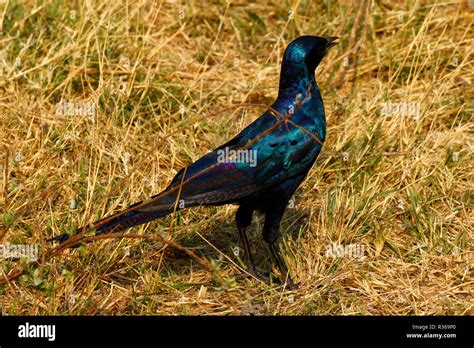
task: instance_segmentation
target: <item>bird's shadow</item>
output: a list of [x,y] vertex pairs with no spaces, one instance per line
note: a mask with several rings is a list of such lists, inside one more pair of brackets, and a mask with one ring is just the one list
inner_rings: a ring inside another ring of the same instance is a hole
[[[199,256],[213,262],[220,270],[229,267],[235,267],[231,272],[234,276],[242,272],[234,264],[246,269],[248,262],[244,250],[234,219],[224,218],[218,220],[209,227],[196,233],[190,232],[179,236],[174,241],[191,250]],[[152,261],[150,267],[157,270],[163,278],[184,279],[190,279],[190,275],[196,268],[196,260],[183,251],[176,248],[167,247],[164,251],[163,257]],[[255,212],[251,225],[247,229],[247,234],[251,247],[254,260],[257,268],[263,272],[270,272],[272,265],[271,255],[262,235],[262,230],[264,222],[264,217],[263,213]],[[289,208],[285,213],[281,225],[281,239],[296,239],[300,232],[301,221],[310,214],[310,209]],[[124,282],[124,277],[117,277],[114,281]],[[134,273],[130,280],[139,277]],[[124,265],[117,265],[117,270]],[[146,240],[140,243],[150,243]],[[116,266],[112,266],[111,271]]]

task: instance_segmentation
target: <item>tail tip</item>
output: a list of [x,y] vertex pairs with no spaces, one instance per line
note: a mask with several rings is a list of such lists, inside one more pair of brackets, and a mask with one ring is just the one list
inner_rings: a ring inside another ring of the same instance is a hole
[[47,239],[47,242],[56,242],[60,243],[60,244],[65,242],[66,241],[70,238],[69,234],[65,233],[58,235],[49,239]]

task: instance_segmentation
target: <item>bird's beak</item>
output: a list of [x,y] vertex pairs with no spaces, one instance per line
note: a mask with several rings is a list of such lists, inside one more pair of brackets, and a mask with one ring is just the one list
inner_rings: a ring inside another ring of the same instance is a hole
[[325,39],[327,40],[326,49],[327,50],[332,47],[338,44],[339,43],[334,41],[338,40],[338,37],[326,37]]

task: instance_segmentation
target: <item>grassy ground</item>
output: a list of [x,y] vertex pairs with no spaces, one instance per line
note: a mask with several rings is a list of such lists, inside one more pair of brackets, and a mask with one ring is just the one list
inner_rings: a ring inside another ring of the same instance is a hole
[[[163,190],[177,171],[224,142],[261,114],[264,109],[247,104],[271,104],[276,97],[282,53],[287,44],[298,35],[340,36],[340,43],[325,59],[316,73],[327,111],[328,137],[320,158],[299,190],[283,221],[281,250],[299,288],[295,291],[268,286],[253,279],[233,280],[242,265],[232,251],[240,245],[234,222],[235,206],[186,210],[170,217],[135,228],[130,233],[164,237],[185,246],[210,262],[225,284],[185,253],[153,239],[106,239],[28,267],[13,259],[0,260],[4,275],[19,266],[26,268],[25,275],[0,286],[1,314],[238,314],[343,315],[473,314],[473,163],[474,131],[472,92],[473,5],[466,2],[391,1],[331,2],[320,4],[306,1],[248,4],[244,1],[137,2],[5,1],[0,6],[0,69],[1,220],[0,243],[39,244],[41,253],[51,248],[44,239],[83,225]],[[263,219],[259,215],[249,229],[259,266],[269,269],[270,256],[260,235]],[[65,101],[83,108],[70,115],[56,106]],[[333,247],[347,251],[337,257],[326,252]],[[351,246],[363,254],[364,258],[353,258]]]

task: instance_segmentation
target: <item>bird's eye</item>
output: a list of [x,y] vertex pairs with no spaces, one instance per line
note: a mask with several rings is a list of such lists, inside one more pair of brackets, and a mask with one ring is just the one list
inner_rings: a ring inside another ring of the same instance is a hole
[[274,148],[279,144],[276,142],[272,143],[270,143],[269,146],[273,148]]
[[296,145],[298,141],[294,139],[290,141],[290,145],[292,146]]

